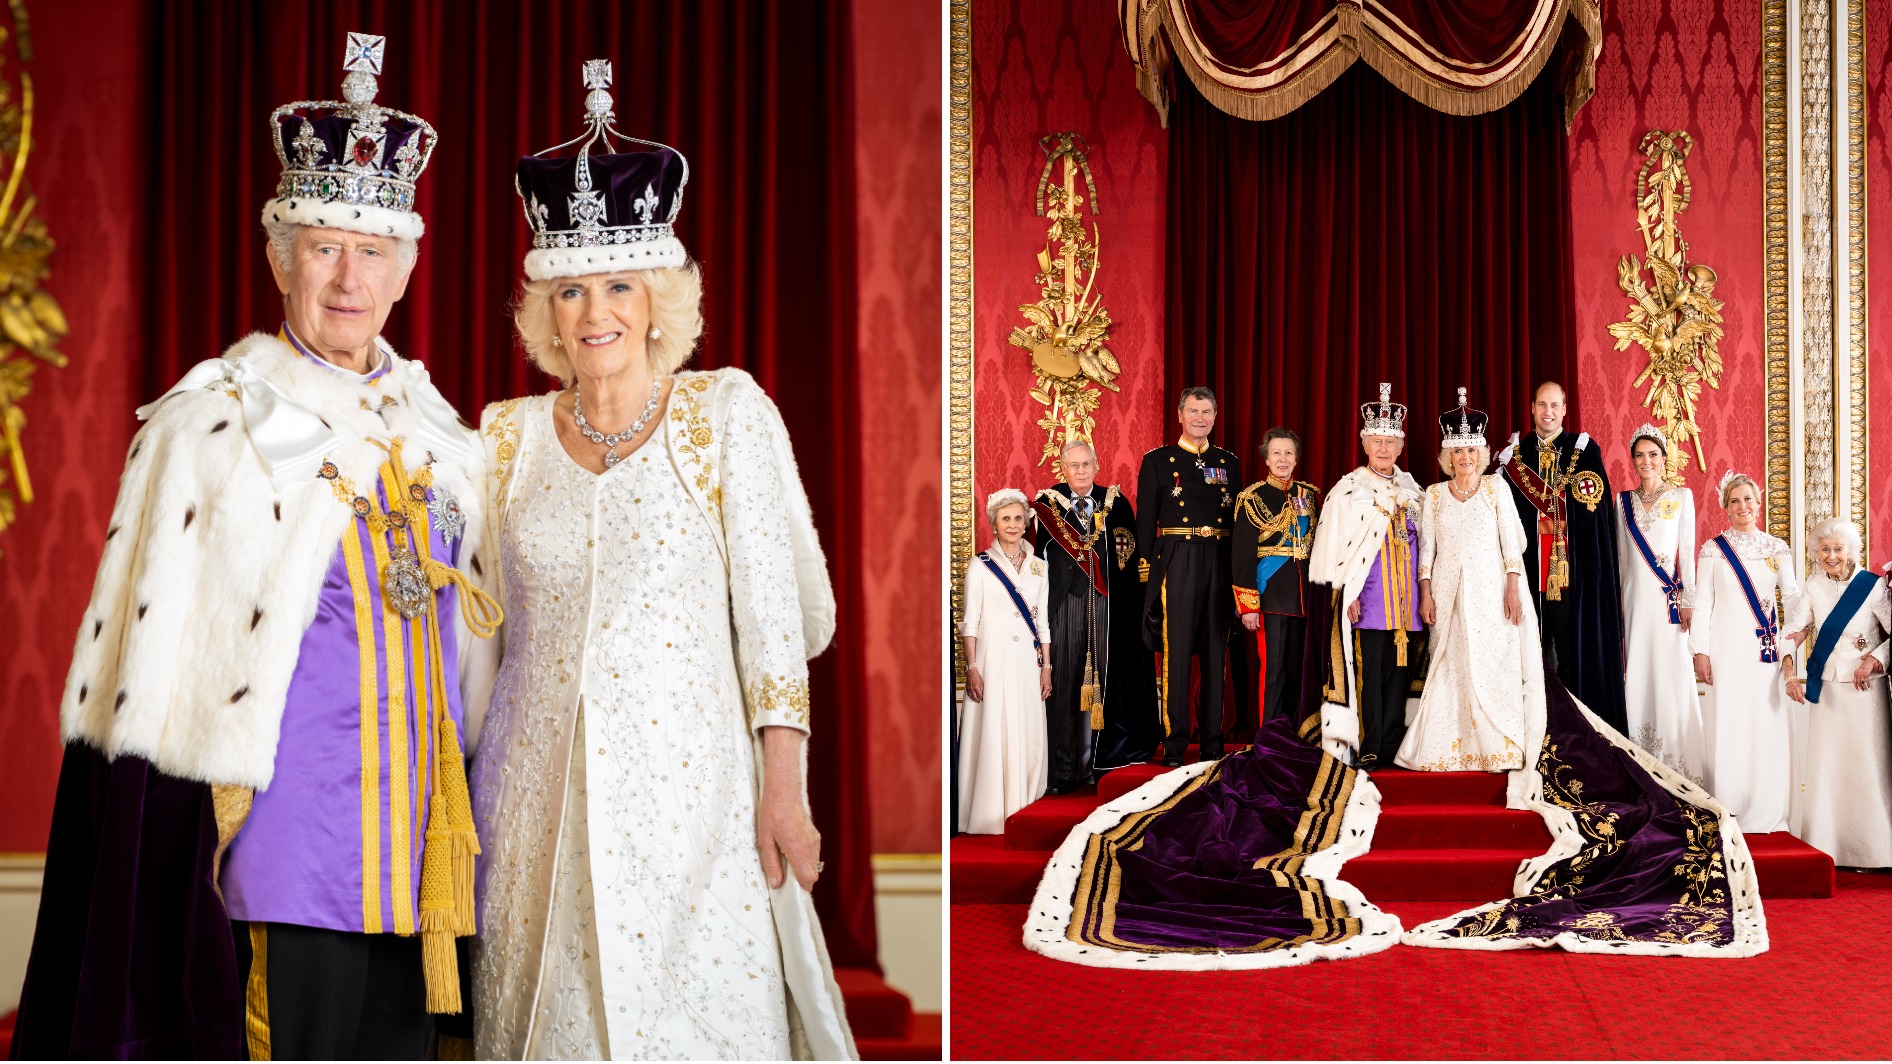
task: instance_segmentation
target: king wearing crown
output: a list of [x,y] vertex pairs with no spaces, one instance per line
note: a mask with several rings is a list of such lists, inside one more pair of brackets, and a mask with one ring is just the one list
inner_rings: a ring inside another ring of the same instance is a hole
[[261,213],[268,263],[283,295],[283,321],[195,367],[164,396],[142,408],[60,707],[64,754],[40,909],[13,1049],[21,1057],[418,1058],[428,1053],[433,1014],[460,1011],[455,938],[473,933],[474,834],[461,737],[490,688],[499,608],[484,588],[496,570],[481,538],[485,454],[418,362],[399,357],[378,335],[408,282],[424,227],[413,197],[435,143],[429,123],[375,102],[384,38],[349,34],[342,101],[290,103],[270,118],[283,176]]
[[1310,580],[1331,587],[1334,607],[1328,653],[1324,655],[1323,746],[1366,769],[1390,767],[1406,732],[1407,702],[1422,695],[1425,675],[1426,630],[1419,613],[1418,560],[1421,488],[1413,477],[1396,465],[1405,443],[1406,406],[1392,402],[1390,383],[1381,383],[1378,402],[1363,403],[1360,436],[1367,463],[1342,477],[1330,491],[1320,517],[1310,561]]

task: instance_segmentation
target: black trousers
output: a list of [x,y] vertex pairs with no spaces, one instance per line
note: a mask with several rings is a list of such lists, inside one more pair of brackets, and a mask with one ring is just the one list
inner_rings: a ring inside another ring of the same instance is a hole
[[1160,591],[1162,614],[1159,678],[1159,699],[1162,709],[1165,757],[1179,758],[1185,755],[1190,736],[1190,658],[1200,659],[1200,681],[1196,717],[1203,757],[1218,757],[1222,754],[1224,673],[1233,605],[1226,543],[1211,539],[1188,539],[1171,545]]
[[[1081,690],[1087,651],[1091,653],[1096,676],[1103,677],[1107,666],[1109,601],[1087,583],[1051,606],[1050,636],[1053,673],[1051,697],[1046,702],[1047,723],[1048,787],[1062,790],[1088,781],[1091,769],[1093,736],[1089,717],[1082,712]],[[1097,630],[1094,638],[1090,636],[1093,623]]]
[[346,932],[286,924],[231,921],[246,1006],[246,1030],[250,1059],[291,1059],[418,1060],[429,1054],[434,1019],[426,1012],[420,937]]
[[1389,768],[1406,733],[1405,710],[1411,687],[1412,668],[1421,661],[1423,633],[1408,633],[1407,665],[1399,665],[1395,641],[1397,633],[1392,631],[1364,630],[1355,628],[1353,632],[1356,676],[1359,690],[1361,725],[1359,752],[1362,768]]
[[1263,724],[1284,716],[1298,716],[1306,624],[1304,617],[1264,613],[1262,634],[1266,642],[1266,671],[1262,682]]

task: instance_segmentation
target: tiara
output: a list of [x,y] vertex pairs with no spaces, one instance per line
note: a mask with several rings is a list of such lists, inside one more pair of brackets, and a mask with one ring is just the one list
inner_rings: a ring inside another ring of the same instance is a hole
[[270,117],[275,151],[283,169],[274,197],[264,207],[264,218],[276,222],[348,229],[370,234],[416,239],[424,232],[424,221],[414,209],[416,181],[427,166],[436,143],[435,129],[422,118],[374,103],[387,40],[383,36],[349,32],[344,53],[343,101],[300,101],[278,107]]
[[1666,435],[1659,429],[1649,423],[1645,422],[1632,432],[1630,440],[1632,451],[1636,442],[1646,438],[1655,440],[1666,455],[1670,449]]
[[[623,134],[614,127],[611,63],[600,58],[583,63],[582,74],[585,88],[586,130],[571,141],[520,159],[514,183],[533,237],[524,265],[531,280],[584,275],[612,270],[683,266],[689,258],[673,227],[689,177],[688,161],[673,147]],[[561,156],[556,154],[575,146],[576,154]]]
[[1468,406],[1467,389],[1461,386],[1458,390],[1458,407],[1439,416],[1442,448],[1470,447],[1481,447],[1488,446],[1484,433],[1489,418],[1484,412],[1472,410]]
[[1379,386],[1379,403],[1369,402],[1361,406],[1362,427],[1360,436],[1383,436],[1404,439],[1403,423],[1407,414],[1406,405],[1390,402],[1391,383],[1382,382]]

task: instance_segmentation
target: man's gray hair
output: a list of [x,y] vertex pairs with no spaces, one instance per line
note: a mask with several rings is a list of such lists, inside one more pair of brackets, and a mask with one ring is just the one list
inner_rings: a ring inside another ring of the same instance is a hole
[[1063,445],[1059,455],[1061,462],[1073,450],[1080,447],[1089,451],[1093,459],[1097,458],[1097,453],[1090,441],[1080,438],[1071,438]]
[[1205,386],[1194,386],[1183,389],[1180,395],[1177,408],[1179,412],[1183,410],[1189,400],[1196,399],[1207,401],[1219,412],[1219,402],[1211,389]]
[[[293,253],[297,231],[305,227],[296,224],[274,221],[264,221],[270,251],[279,266],[286,272],[293,270]],[[404,269],[411,268],[418,259],[418,241],[410,238],[395,238],[397,264]]]
[[1852,521],[1837,517],[1829,517],[1815,524],[1811,531],[1811,541],[1809,554],[1816,553],[1819,542],[1828,539],[1837,539],[1845,545],[1848,555],[1854,563],[1859,563],[1862,546],[1862,540],[1858,528]]

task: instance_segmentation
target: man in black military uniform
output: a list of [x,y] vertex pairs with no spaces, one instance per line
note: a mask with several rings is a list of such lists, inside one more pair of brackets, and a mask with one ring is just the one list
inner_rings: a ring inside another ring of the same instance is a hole
[[1301,448],[1298,436],[1286,427],[1274,427],[1265,434],[1261,449],[1268,476],[1243,490],[1235,502],[1231,548],[1232,577],[1236,609],[1244,628],[1258,634],[1264,724],[1281,716],[1298,716],[1308,605],[1308,559],[1318,516],[1320,491],[1311,484],[1291,479]]
[[1525,570],[1550,663],[1571,693],[1620,733],[1627,734],[1627,724],[1614,501],[1600,448],[1592,444],[1588,434],[1565,431],[1565,392],[1559,384],[1545,381],[1533,394],[1532,433],[1516,434],[1497,458],[1526,529]]
[[1116,486],[1095,485],[1096,455],[1090,443],[1075,439],[1065,446],[1060,462],[1066,482],[1041,490],[1031,504],[1037,519],[1036,551],[1047,563],[1050,652],[1053,669],[1051,696],[1047,701],[1048,794],[1064,794],[1091,779],[1094,739],[1102,739],[1110,666],[1112,586],[1119,569],[1117,541],[1134,544],[1134,519],[1129,502]]
[[1223,753],[1222,716],[1223,674],[1232,609],[1228,544],[1236,486],[1243,484],[1238,456],[1207,441],[1217,416],[1216,398],[1206,386],[1183,390],[1177,411],[1183,434],[1175,444],[1155,448],[1143,457],[1138,480],[1138,551],[1145,560],[1144,628],[1146,645],[1160,654],[1158,681],[1165,765],[1180,766],[1190,737],[1189,689],[1191,656],[1201,658],[1197,717],[1203,759],[1219,758]]

